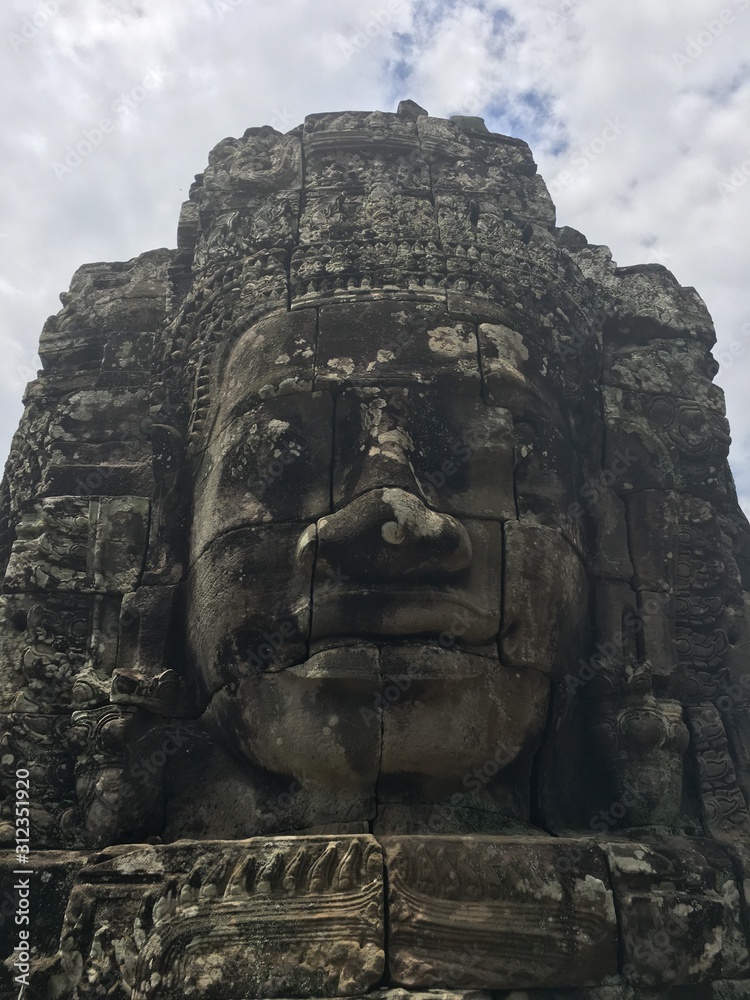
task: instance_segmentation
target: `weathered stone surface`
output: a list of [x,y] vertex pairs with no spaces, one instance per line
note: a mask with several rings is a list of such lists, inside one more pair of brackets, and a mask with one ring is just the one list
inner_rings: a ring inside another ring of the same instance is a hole
[[309,392],[312,388],[315,370],[314,362],[317,331],[317,312],[313,309],[305,309],[290,315],[286,311],[263,318],[240,337],[229,358],[223,358],[225,364],[222,374],[225,389],[219,399],[210,400],[216,409],[220,409],[225,425],[261,402],[282,395]]
[[651,988],[702,982],[723,978],[745,977],[750,971],[747,943],[740,915],[740,896],[729,859],[711,844],[676,842],[656,845],[616,843],[603,844],[607,858],[618,908],[625,959],[623,970],[628,980]]
[[[500,772],[510,768],[540,734],[546,719],[549,692],[547,679],[535,671],[513,671],[488,658],[440,648],[416,652],[409,647],[384,647],[381,655],[383,694],[382,724],[383,741],[380,765],[383,787],[379,798],[393,800],[397,790],[400,801],[438,800],[457,791],[477,793]],[[520,703],[526,707],[521,714],[514,709]],[[435,741],[435,731],[441,732],[440,741]]]
[[704,497],[724,495],[721,472],[727,457],[730,440],[726,418],[709,406],[671,396],[629,392],[623,389],[604,387],[603,394],[608,429],[605,457],[605,465],[611,469],[619,456],[627,454],[630,459],[630,467],[620,486],[621,493],[637,490],[675,490]]
[[501,657],[506,665],[537,670],[550,675],[558,673],[570,663],[586,612],[587,586],[585,571],[578,555],[558,531],[533,524],[509,522],[505,527],[506,567],[506,584],[504,591],[503,630],[500,641]]
[[502,555],[502,525],[489,521],[457,521],[449,516],[432,512],[418,498],[399,489],[374,490],[343,510],[318,522],[316,533],[304,537],[307,547],[317,538],[317,560],[312,595],[313,606],[312,633],[314,640],[339,635],[342,620],[347,621],[348,634],[400,638],[424,635],[443,636],[474,646],[492,642],[499,629]]
[[32,975],[32,989],[50,995],[104,995],[118,982],[142,1000],[196,996],[219,999],[227,996],[270,997],[299,994],[343,996],[364,992],[380,981],[383,971],[383,863],[380,848],[370,836],[326,838],[278,838],[270,841],[182,842],[173,846],[116,848],[95,856],[79,871],[66,911],[57,955]]
[[54,591],[59,590],[104,593],[124,593],[135,588],[140,578],[146,549],[149,501],[141,497],[100,498],[93,500],[68,497],[60,497],[42,501],[30,508],[18,525],[17,536],[6,573],[4,587],[10,592]]
[[305,649],[309,630],[311,566],[297,560],[296,555],[301,526],[295,524],[239,528],[228,533],[220,532],[215,540],[196,561],[188,577],[189,641],[198,666],[198,691],[211,694],[246,675],[290,665],[300,658]]
[[[555,226],[554,207],[525,142],[490,133],[480,117],[434,118],[408,100],[396,112],[318,113],[284,136],[268,125],[218,143],[180,211],[176,248],[80,268],[41,337],[42,370],[28,388],[0,494],[0,842],[14,844],[16,772],[28,773],[33,850],[62,886],[32,952],[34,994],[53,1000],[352,995],[445,1000],[727,1000],[747,994],[748,838],[750,834],[750,533],[726,462],[729,440],[708,312],[697,294],[657,264],[622,268],[577,230]],[[388,841],[388,875],[373,837]]]
[[20,985],[15,978],[28,973],[23,956],[15,947],[24,942],[21,932],[27,933],[31,961],[55,954],[57,950],[69,897],[78,873],[87,861],[86,856],[78,852],[50,851],[31,855],[29,865],[19,865],[15,853],[0,851],[0,967],[0,997],[19,997]]
[[343,793],[349,790],[365,794],[376,782],[382,754],[380,726],[363,725],[361,708],[371,706],[381,690],[380,666],[377,650],[367,647],[348,646],[315,654],[303,664],[248,677],[232,690],[222,692],[213,699],[204,719],[209,729],[219,735],[229,748],[239,749],[252,764],[272,774],[292,777],[304,784],[313,783]]
[[444,388],[457,380],[464,392],[470,391],[466,381],[480,379],[475,324],[457,321],[449,316],[444,305],[384,301],[325,307],[320,310],[320,329],[316,357],[316,388],[332,383],[379,384],[386,382],[415,384],[436,383]]
[[614,905],[603,857],[593,845],[583,848],[580,861],[570,864],[568,842],[517,838],[404,838],[385,839],[389,908],[389,965],[394,981],[405,986],[512,989],[526,987],[596,985],[617,972],[617,932]]
[[[193,552],[199,556],[212,539],[218,524],[224,533],[248,525],[272,522],[303,521],[316,519],[329,511],[331,452],[333,440],[333,407],[329,394],[307,392],[284,397],[260,404],[250,416],[239,417],[218,433],[198,475],[196,485],[196,503],[200,504],[202,516],[193,529]],[[312,427],[318,431],[313,438],[309,435]]]
[[120,611],[117,666],[112,675],[110,699],[113,703],[138,705],[158,715],[173,717],[186,711],[185,696],[182,680],[172,664],[176,665],[170,647],[170,633],[163,626],[172,619],[178,595],[176,586],[159,587],[141,587],[124,597]]

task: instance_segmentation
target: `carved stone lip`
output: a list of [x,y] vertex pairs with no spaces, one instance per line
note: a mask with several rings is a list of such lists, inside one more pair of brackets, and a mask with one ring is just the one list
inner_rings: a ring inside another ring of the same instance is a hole
[[447,649],[457,644],[479,645],[492,641],[499,632],[500,620],[499,610],[484,607],[459,594],[442,591],[429,587],[386,584],[373,587],[350,589],[331,595],[318,596],[313,592],[311,636],[313,640],[331,636],[381,636],[391,638],[407,638],[417,636],[439,638]]
[[381,679],[381,672],[391,677],[406,673],[412,680],[431,681],[470,679],[486,675],[488,671],[504,669],[499,661],[497,643],[447,648],[432,637],[374,637],[370,638],[337,636],[320,639],[311,644],[310,655],[304,662],[285,668],[301,677],[324,677],[338,680],[367,682],[371,678]]

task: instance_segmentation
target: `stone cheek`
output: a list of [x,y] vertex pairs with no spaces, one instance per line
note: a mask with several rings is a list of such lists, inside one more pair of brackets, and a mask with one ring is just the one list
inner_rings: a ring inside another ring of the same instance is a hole
[[[297,551],[301,525],[280,525],[241,528],[222,535],[195,561],[188,579],[188,640],[199,667],[196,678],[200,694],[211,696],[223,686],[237,682],[245,675],[270,668],[277,669],[299,661],[306,651],[309,633],[310,567],[298,564]],[[273,638],[277,632],[282,639]]]
[[509,522],[505,527],[506,563],[503,628],[500,641],[501,659],[510,666],[537,670],[552,676],[563,671],[576,656],[576,648],[586,617],[588,586],[585,570],[579,556],[559,532],[539,525]]

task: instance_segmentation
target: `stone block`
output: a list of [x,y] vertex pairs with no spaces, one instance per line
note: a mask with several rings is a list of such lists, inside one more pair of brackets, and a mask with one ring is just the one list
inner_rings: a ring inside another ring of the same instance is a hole
[[430,386],[374,387],[345,389],[337,398],[333,488],[334,505],[337,509],[371,488],[397,486],[422,497],[433,509],[459,517],[489,518],[503,520],[516,517],[514,486],[514,446],[511,413],[499,407],[488,407],[482,402],[478,391],[464,394]]
[[364,993],[379,983],[384,971],[383,866],[381,850],[372,837],[366,836],[285,837],[268,840],[183,842],[167,846],[127,846],[106,850],[92,857],[79,874],[67,908],[57,957],[32,975],[32,989],[72,993],[82,983],[92,995],[104,997],[113,982],[119,981],[140,1000],[176,1000],[192,994],[210,1000],[223,1000],[227,997],[262,998],[300,995],[341,996]]
[[720,471],[726,461],[730,439],[726,418],[710,406],[668,395],[653,395],[631,392],[620,388],[604,387],[602,391],[607,429],[604,465],[610,469],[621,455],[628,456],[629,464],[628,470],[616,487],[620,494],[643,490],[674,490],[707,498],[723,496],[724,491]]
[[629,547],[625,504],[611,489],[605,487],[598,490],[595,499],[595,518],[592,560],[592,570],[596,575],[631,582],[634,573]]
[[422,239],[385,242],[381,240],[364,244],[332,242],[299,247],[292,252],[290,275],[293,310],[320,304],[334,298],[341,304],[365,299],[368,303],[375,301],[432,299],[444,304],[445,266],[444,259],[434,238],[426,242]]
[[609,842],[602,845],[606,854],[619,914],[625,977],[639,987],[662,989],[706,982],[721,978],[745,977],[750,971],[750,962],[741,915],[739,893],[728,856],[709,841],[674,840],[654,845]]
[[678,535],[680,523],[679,499],[675,493],[648,490],[631,495],[626,501],[630,543],[635,574],[635,584],[638,589],[656,591],[670,588],[675,581],[676,565],[678,554]]
[[[23,943],[28,945],[31,961],[34,965],[56,955],[69,896],[77,874],[87,861],[87,854],[76,852],[31,850],[29,865],[19,865],[15,852],[0,852],[0,996],[4,996],[3,989],[9,990],[8,996],[15,1000],[20,994],[20,985],[14,978],[26,971],[22,966],[16,946]],[[28,905],[22,904],[19,888],[24,892],[24,898]],[[20,932],[24,932],[28,936],[21,939]],[[19,966],[13,964],[19,958]]]
[[175,255],[175,250],[159,249],[144,253],[128,261],[86,264],[77,269],[71,281],[70,291],[61,296],[64,308],[52,321],[52,330],[61,335],[71,331],[78,335],[88,332],[98,339],[103,333],[119,334],[126,331],[151,331],[161,329],[165,319],[167,303],[167,272]]
[[375,182],[370,190],[363,193],[361,186],[349,187],[346,183],[334,188],[308,189],[300,222],[300,244],[305,245],[315,243],[340,244],[355,240],[401,247],[404,242],[414,242],[438,235],[434,215],[434,208],[427,188],[405,192],[388,192]]
[[516,495],[514,486],[515,458],[513,419],[511,412],[500,407],[489,407],[473,396],[427,391],[421,399],[423,409],[418,408],[415,430],[418,452],[415,462],[423,492],[432,507],[459,517],[507,520],[516,518]]
[[[499,629],[502,562],[502,525],[494,521],[468,520],[458,523],[424,510],[416,499],[396,489],[366,494],[358,511],[351,505],[318,523],[318,552],[312,597],[312,638],[318,640],[331,636],[384,636],[401,638],[431,635],[447,645],[480,646],[493,641]],[[382,530],[390,524],[394,532],[398,531],[397,517],[405,524],[403,542],[390,545]],[[431,530],[410,535],[409,525],[421,525],[426,518]],[[462,561],[452,566],[453,557]],[[446,544],[436,546],[435,538]]]
[[330,511],[331,450],[333,443],[333,402],[330,393],[299,392],[269,400],[258,405],[251,415],[239,416],[215,435],[195,482],[195,501],[201,511],[193,526],[192,539],[193,559],[200,555],[216,534],[267,522],[314,521]]
[[288,668],[239,680],[230,692],[223,692],[214,697],[202,721],[208,729],[244,755],[254,765],[270,773],[298,780],[302,785],[365,795],[374,788],[380,766],[382,733],[379,720],[371,721],[372,707],[380,694],[381,684],[377,650],[370,647],[347,646],[317,653],[302,663]]
[[317,328],[317,312],[313,309],[301,309],[290,313],[285,311],[264,317],[241,335],[232,350],[223,372],[223,388],[219,402],[220,418],[224,425],[243,413],[253,409],[260,401],[301,392],[309,393],[312,389]]
[[15,841],[15,806],[16,772],[21,769],[29,771],[29,815],[33,837],[32,848],[37,851],[63,846],[74,848],[82,846],[83,839],[74,786],[74,757],[70,743],[71,719],[69,714],[50,715],[28,712],[0,715],[0,833],[0,845],[10,847]]
[[475,836],[471,837],[396,837],[384,839],[389,901],[389,964],[393,983],[406,987],[492,990],[598,985],[617,972],[617,928],[614,905],[603,856],[593,844],[582,846],[576,841]]
[[185,713],[184,696],[181,680],[173,668],[175,660],[170,641],[173,631],[177,600],[177,586],[141,587],[123,598],[119,622],[119,640],[117,644],[117,665],[112,675],[110,698],[112,703],[138,705],[158,715],[173,716]]
[[605,348],[603,380],[605,384],[638,393],[674,396],[699,402],[723,416],[725,412],[724,395],[720,387],[711,383],[716,363],[705,343],[696,338],[655,339],[640,343],[618,343],[618,332],[608,330],[605,339]]
[[311,565],[300,564],[297,558],[297,548],[304,524],[245,527],[219,536],[193,564],[187,581],[188,635],[198,668],[198,685],[201,692],[212,694],[225,684],[266,669],[277,669],[304,660],[309,633]]
[[150,502],[142,497],[89,498],[62,496],[38,501],[28,506],[19,525],[5,579],[5,587],[10,592],[47,590],[121,594],[133,589],[141,576],[146,550]]
[[43,497],[71,496],[90,497],[104,496],[123,497],[132,495],[147,496],[154,491],[154,479],[151,461],[113,463],[108,460],[91,464],[85,461],[69,463],[61,452],[51,456],[55,459],[63,459],[59,463],[52,461],[47,467],[41,481],[39,495]]
[[76,680],[83,668],[88,650],[94,600],[91,596],[59,591],[55,593],[6,594],[0,597],[0,621],[5,626],[0,632],[0,710],[20,712],[37,712],[64,713],[69,711],[74,699],[73,691]]
[[[201,228],[219,228],[221,217],[231,212],[240,217],[234,221],[234,232],[243,239],[245,248],[261,245],[284,246],[293,239],[301,189],[303,184],[302,149],[298,135],[283,135],[269,127],[249,130],[240,138],[227,138],[218,143],[210,153],[208,166],[201,178],[200,188],[193,193],[198,199]],[[268,202],[282,200],[290,203],[286,210],[268,211]],[[254,223],[249,232],[242,224],[247,218]]]

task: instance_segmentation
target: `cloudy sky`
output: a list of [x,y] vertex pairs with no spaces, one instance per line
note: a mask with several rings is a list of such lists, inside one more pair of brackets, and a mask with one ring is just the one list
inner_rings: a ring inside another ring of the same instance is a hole
[[[321,0],[4,0],[0,21],[0,64],[5,87],[0,228],[0,460],[4,460],[21,411],[22,387],[36,374],[38,334],[76,267],[85,262],[128,259],[147,249],[175,245],[177,214],[194,175],[205,167],[208,150],[223,138],[266,123],[286,132],[310,113],[337,110],[395,110],[399,99],[412,98],[436,115],[481,114],[491,129],[528,140],[558,207],[558,222],[584,231],[590,242],[609,244],[619,265],[656,261],[666,264],[683,284],[697,287],[717,323],[718,344],[715,350],[733,431],[732,464],[745,510],[750,511],[750,291],[750,0]],[[76,162],[69,150],[93,134],[95,148]]]

